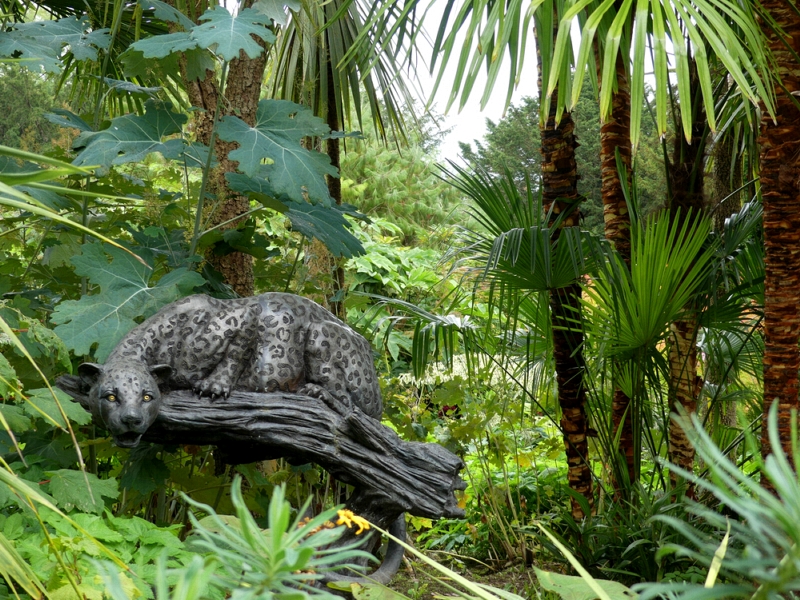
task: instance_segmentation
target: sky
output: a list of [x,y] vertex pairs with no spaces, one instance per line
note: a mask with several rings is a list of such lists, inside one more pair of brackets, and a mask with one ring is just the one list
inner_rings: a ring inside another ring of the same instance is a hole
[[[481,140],[486,132],[486,120],[489,119],[496,123],[503,117],[504,104],[506,93],[506,80],[498,79],[501,83],[495,85],[495,90],[486,107],[481,111],[480,104],[480,97],[484,86],[477,84],[464,108],[459,113],[457,101],[445,117],[445,121],[442,125],[443,129],[452,127],[452,131],[446,136],[439,150],[441,160],[448,159],[455,160],[460,153],[459,142],[465,142],[472,143],[474,139]],[[529,69],[531,76],[521,80],[512,97],[512,104],[516,104],[525,96],[533,96],[537,94],[535,77],[533,68]],[[440,114],[446,105],[449,93],[452,85],[442,86],[434,101],[436,108]],[[431,89],[434,84],[430,83]]]
[[[480,102],[486,80],[485,71],[481,71],[482,79],[476,82],[469,99],[463,109],[459,113],[457,100],[447,113],[443,128],[453,128],[443,141],[439,151],[439,160],[456,159],[459,154],[459,142],[472,142],[476,139],[481,140],[486,132],[486,118],[496,122],[502,119],[507,88],[508,75],[507,70],[498,76],[494,90],[486,107],[481,111]],[[528,38],[528,46],[524,63],[523,72],[529,75],[522,77],[512,97],[512,104],[517,103],[525,96],[537,95],[536,85],[535,52],[532,33]],[[436,112],[443,114],[452,86],[457,58],[455,55],[432,103]],[[420,63],[417,73],[420,81],[422,99],[427,103],[434,85],[434,78],[428,74],[427,67]],[[435,37],[434,28],[438,26],[442,19],[441,8],[444,3],[434,3],[424,20],[431,39]],[[422,50],[427,61],[430,57],[430,50]]]

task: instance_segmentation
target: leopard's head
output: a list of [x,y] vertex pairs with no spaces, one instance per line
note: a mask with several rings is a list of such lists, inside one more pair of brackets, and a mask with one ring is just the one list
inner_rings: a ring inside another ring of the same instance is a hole
[[166,384],[173,371],[169,365],[158,365],[150,367],[141,361],[133,360],[125,360],[101,365],[93,363],[84,363],[79,366],[78,372],[84,383],[91,387],[90,396],[96,404],[96,412],[110,432],[117,446],[128,448],[137,446],[143,434],[156,419],[161,405],[162,395],[160,387]]

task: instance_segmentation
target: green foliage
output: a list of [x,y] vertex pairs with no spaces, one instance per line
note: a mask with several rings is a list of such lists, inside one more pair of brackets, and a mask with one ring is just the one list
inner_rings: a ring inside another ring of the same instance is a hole
[[[240,147],[230,153],[230,158],[239,162],[239,169],[250,177],[268,179],[274,196],[286,195],[295,202],[302,202],[306,195],[315,201],[329,200],[330,196],[322,175],[337,176],[336,170],[330,165],[329,157],[302,147],[300,141],[305,136],[322,136],[330,131],[322,119],[313,115],[310,110],[288,101],[263,100],[259,103],[255,124],[252,128],[237,117],[227,116],[222,119],[219,126],[219,135],[222,140],[239,142]],[[271,164],[261,164],[266,157]]]
[[170,105],[149,99],[145,105],[146,112],[142,116],[130,114],[113,119],[108,128],[100,131],[83,131],[74,142],[73,147],[81,150],[73,163],[79,166],[99,166],[105,168],[114,165],[140,161],[152,152],[159,152],[167,159],[180,159],[192,157],[194,161],[193,166],[205,164],[208,150],[203,144],[190,143],[182,138],[171,137],[164,142],[165,137],[180,133],[187,120],[187,116],[172,111]]
[[659,519],[666,517],[681,519],[685,514],[683,508],[669,494],[661,490],[650,490],[642,486],[636,486],[634,499],[630,501],[620,500],[611,502],[595,515],[576,521],[566,507],[556,506],[548,515],[546,521],[550,536],[545,535],[536,527],[526,527],[525,532],[532,536],[557,561],[569,566],[571,562],[562,553],[550,537],[554,536],[593,577],[612,578],[627,584],[662,579],[665,573],[691,566],[691,562],[675,557],[664,557],[657,554],[658,550],[675,539],[676,535]]
[[55,126],[42,120],[42,115],[52,107],[53,99],[53,87],[51,82],[18,65],[0,65],[0,106],[5,107],[0,116],[0,144],[33,151],[37,151],[50,144],[57,130]]
[[74,506],[79,512],[101,514],[105,508],[104,498],[111,500],[117,500],[118,490],[117,482],[113,479],[102,480],[91,474],[85,474],[89,481],[90,488],[89,493],[85,490],[84,481],[84,474],[79,471],[68,469],[59,469],[61,470],[46,473],[50,479],[49,490],[58,505],[66,512],[70,512]]
[[68,45],[71,55],[78,61],[94,61],[98,59],[98,50],[109,48],[110,32],[107,28],[93,29],[88,18],[68,17],[52,21],[37,21],[13,24],[12,29],[0,35],[0,56],[20,58],[23,65],[37,68],[42,67],[49,73],[59,73],[63,68],[62,57],[64,47]]
[[[624,579],[691,579],[718,543],[722,523],[716,515],[688,537],[702,541],[689,557],[654,553],[677,535],[654,515],[674,514],[669,490],[657,490],[664,472],[647,462],[663,451],[666,404],[657,367],[641,390],[646,471],[656,483],[624,502],[598,501],[599,514],[577,523],[566,510],[560,415],[555,409],[547,292],[575,281],[586,281],[585,313],[574,320],[586,331],[594,426],[608,425],[609,356],[644,354],[661,368],[666,322],[690,299],[711,306],[703,313],[706,391],[718,386],[708,412],[752,390],[759,371],[758,306],[751,306],[746,324],[739,319],[743,306],[760,301],[758,235],[736,223],[759,220],[754,212],[731,221],[730,236],[706,243],[707,226],[689,232],[666,229],[666,218],[635,235],[640,252],[632,273],[583,233],[567,232],[556,242],[538,203],[538,103],[527,99],[496,125],[470,158],[504,180],[464,176],[455,190],[430,171],[435,136],[411,132],[402,153],[376,143],[384,131],[367,132],[366,140],[349,139],[343,167],[343,197],[368,213],[389,216],[399,224],[351,225],[354,207],[332,207],[325,181],[335,170],[305,139],[340,136],[304,106],[263,99],[253,128],[232,114],[216,121],[215,135],[241,146],[230,155],[243,172],[226,174],[231,188],[258,202],[239,229],[222,232],[203,223],[221,200],[205,193],[207,150],[192,144],[186,115],[176,107],[186,99],[174,83],[212,76],[223,91],[228,63],[242,51],[253,56],[263,51],[253,34],[270,44],[284,16],[283,3],[263,2],[234,16],[219,7],[204,14],[199,25],[176,8],[155,0],[134,5],[88,7],[90,16],[15,25],[0,34],[0,51],[33,67],[66,73],[67,88],[80,89],[80,76],[96,68],[94,104],[77,92],[72,111],[57,109],[49,120],[79,133],[74,157],[55,147],[50,158],[1,149],[0,176],[0,317],[10,333],[0,336],[0,453],[14,474],[0,470],[0,575],[32,595],[185,598],[326,595],[307,584],[345,556],[317,551],[336,536],[318,517],[301,530],[284,497],[305,497],[307,490],[334,487],[314,469],[270,461],[262,470],[239,466],[249,485],[230,490],[210,449],[153,445],[122,452],[94,432],[83,409],[44,388],[36,365],[49,381],[92,352],[102,361],[121,336],[167,302],[197,290],[230,295],[217,273],[192,271],[199,258],[191,253],[245,251],[256,257],[260,288],[319,291],[307,244],[291,232],[322,240],[335,254],[346,256],[350,290],[384,297],[378,306],[367,295],[352,295],[346,304],[351,322],[374,331],[388,372],[395,376],[441,352],[445,364],[464,368],[455,376],[439,373],[422,380],[396,376],[385,388],[386,415],[406,438],[438,442],[466,457],[471,486],[460,499],[469,518],[432,523],[416,518],[420,544],[498,564],[530,558],[533,549],[565,554],[548,536],[531,536],[534,518],[548,518],[556,537],[594,574]],[[572,111],[578,122],[586,225],[599,231],[597,103],[588,97]],[[648,206],[660,203],[664,188],[654,127],[642,127],[636,181],[638,197]],[[431,246],[452,244],[453,211],[463,194],[477,196],[466,251],[448,275]],[[795,570],[792,544],[771,551],[737,530],[728,553],[745,569],[743,556],[766,556],[760,567]],[[770,576],[754,569],[739,577],[723,562],[723,582],[746,586]],[[595,472],[602,485],[614,455],[601,438]],[[496,2],[481,41],[486,49],[505,5]],[[763,514],[750,506],[745,527],[757,527]],[[188,546],[177,535],[187,521],[194,525]],[[100,235],[115,247],[86,243],[87,235]],[[782,513],[766,522],[777,528],[792,517]],[[23,91],[40,85],[26,70]],[[380,593],[368,587],[354,591],[359,598]],[[733,507],[744,502],[729,493],[724,501]],[[269,494],[283,480],[291,491]],[[485,587],[474,587],[470,594],[487,598]],[[108,114],[106,97],[120,100]],[[104,172],[70,166],[77,165],[102,166]],[[80,472],[79,448],[89,472]],[[117,567],[96,563],[111,557]],[[732,423],[725,435],[740,434]]]
[[390,146],[382,143],[378,134],[368,128],[363,139],[348,141],[347,152],[342,155],[342,195],[344,200],[354,205],[365,214],[390,221],[402,230],[402,244],[407,245],[417,243],[446,245],[453,225],[463,216],[460,195],[438,177],[434,165],[435,149],[441,134],[424,118],[420,122],[421,131],[410,131],[405,140],[389,140]]
[[[77,404],[63,391],[56,389],[39,388],[29,391],[27,401],[23,406],[23,410],[31,417],[36,418],[44,416],[57,423],[66,427],[61,414],[62,409],[70,421],[82,426],[91,422],[91,416]],[[58,401],[58,405],[53,397],[54,393]]]
[[[543,589],[549,591],[557,593],[562,600],[595,600],[600,597],[595,590],[582,577],[565,575],[543,571],[538,568],[534,567],[537,578]],[[594,580],[607,596],[602,600],[625,600],[638,597],[629,588],[617,582],[612,581]]]
[[[175,269],[163,277],[152,287],[147,284],[153,271],[151,257],[148,265],[127,253],[111,247],[107,251],[113,259],[109,264],[104,248],[99,244],[87,244],[82,247],[81,254],[72,259],[78,274],[88,277],[91,282],[100,287],[100,293],[83,297],[77,301],[61,302],[51,317],[54,322],[60,325],[54,330],[64,341],[66,345],[80,355],[88,355],[93,345],[97,343],[96,357],[102,362],[121,338],[136,325],[135,319],[152,315],[165,305],[189,293],[204,282],[201,276],[184,268]],[[139,253],[147,258],[146,252]]]
[[214,52],[226,61],[230,61],[239,56],[239,51],[244,51],[251,59],[262,54],[263,48],[250,36],[254,34],[269,44],[275,41],[275,36],[266,26],[271,25],[271,18],[250,7],[233,16],[226,8],[219,6],[205,12],[199,19],[203,23],[195,25],[177,10],[162,3],[157,2],[155,16],[171,22],[177,22],[187,30],[150,37],[131,44],[130,49],[142,53],[145,58],[162,58],[196,48],[207,49],[214,47]]
[[[669,594],[675,598],[768,598],[791,597],[796,590],[800,565],[800,529],[798,523],[800,492],[795,465],[799,458],[797,428],[792,426],[791,443],[794,455],[789,457],[783,452],[777,424],[777,402],[770,407],[768,423],[771,454],[761,461],[755,439],[750,443],[763,482],[768,481],[775,491],[770,491],[750,472],[735,463],[715,445],[696,417],[692,416],[692,426],[687,433],[709,472],[709,477],[700,477],[672,466],[671,468],[714,498],[717,503],[686,501],[686,509],[697,518],[691,522],[665,516],[660,518],[686,541],[670,543],[659,550],[659,556],[675,554],[680,557],[687,557],[709,569],[719,569],[719,582],[712,579],[708,587],[701,583],[691,584],[687,582],[638,585],[637,589],[644,600]],[[792,421],[797,418],[793,410]]]
[[200,519],[190,513],[193,530],[188,545],[213,557],[216,568],[208,583],[223,593],[232,592],[235,598],[249,599],[284,598],[317,598],[332,599],[338,597],[323,588],[315,587],[312,582],[320,580],[326,572],[352,569],[354,559],[370,557],[366,552],[356,549],[361,540],[339,547],[330,547],[345,531],[344,527],[332,528],[327,526],[337,515],[336,509],[327,510],[305,522],[302,516],[309,503],[302,507],[293,519],[291,505],[286,501],[284,488],[276,487],[268,507],[269,529],[262,531],[255,522],[241,495],[241,478],[237,477],[232,484],[232,499],[236,517],[221,517],[212,508],[189,500],[190,504],[208,515]]
[[643,229],[633,229],[631,269],[628,273],[623,261],[616,255],[611,255],[597,279],[585,287],[586,300],[584,306],[597,333],[612,344],[608,353],[629,357],[640,351],[658,351],[657,345],[665,336],[670,323],[679,317],[710,271],[715,250],[714,244],[706,244],[710,228],[710,221],[685,219],[682,225],[665,215],[653,220]]

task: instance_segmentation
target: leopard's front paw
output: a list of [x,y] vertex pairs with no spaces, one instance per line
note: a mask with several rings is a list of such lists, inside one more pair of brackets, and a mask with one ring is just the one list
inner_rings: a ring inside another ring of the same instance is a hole
[[210,380],[212,379],[205,379],[199,381],[194,384],[193,389],[200,397],[205,396],[209,396],[213,400],[220,398],[229,398],[231,391],[231,386],[225,382]]

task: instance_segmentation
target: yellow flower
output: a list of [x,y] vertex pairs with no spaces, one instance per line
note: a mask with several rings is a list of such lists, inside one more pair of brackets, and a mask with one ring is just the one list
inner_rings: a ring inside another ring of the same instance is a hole
[[370,529],[370,525],[367,520],[354,514],[352,511],[346,509],[338,511],[339,518],[336,524],[339,525],[347,525],[348,528],[352,528],[354,524],[359,527],[355,533],[359,535],[364,531]]

